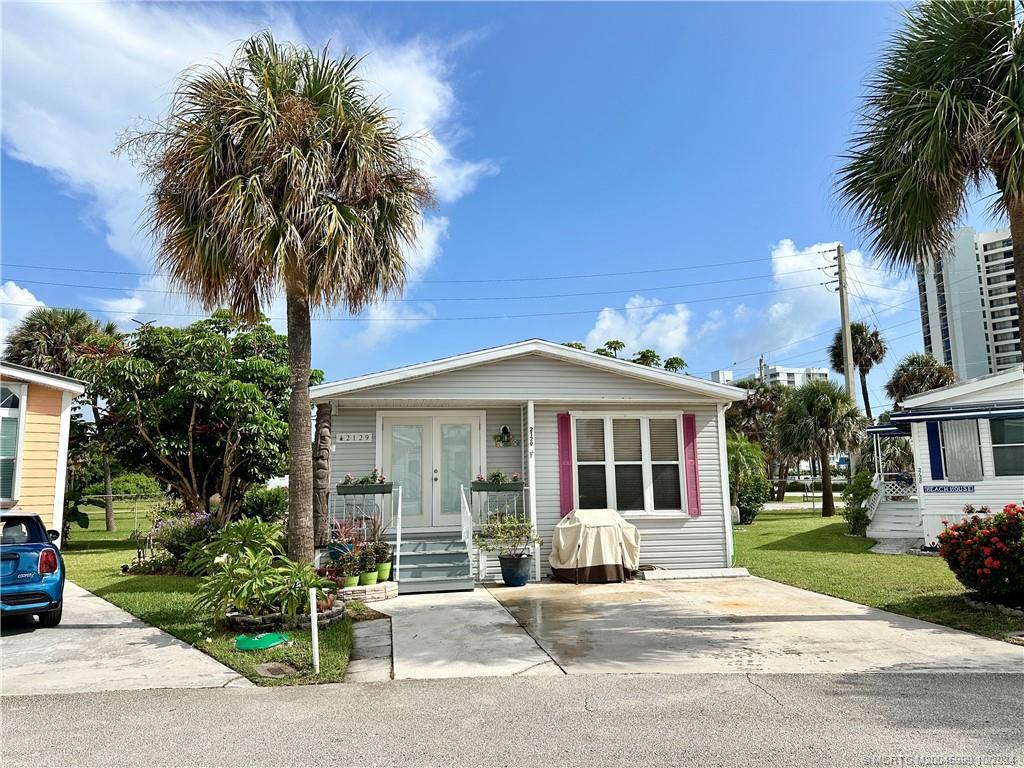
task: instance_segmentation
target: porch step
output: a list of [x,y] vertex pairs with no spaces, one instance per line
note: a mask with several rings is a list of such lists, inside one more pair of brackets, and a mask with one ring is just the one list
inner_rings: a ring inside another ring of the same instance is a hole
[[421,535],[408,540],[404,535],[400,549],[399,594],[470,590],[474,587],[469,550],[459,533]]
[[401,579],[399,585],[399,594],[412,594],[455,591],[472,591],[474,587],[473,579],[468,577],[444,577],[428,579]]

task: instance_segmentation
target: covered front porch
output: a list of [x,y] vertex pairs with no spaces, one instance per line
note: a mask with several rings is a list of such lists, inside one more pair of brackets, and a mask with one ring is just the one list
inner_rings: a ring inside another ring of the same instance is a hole
[[[536,495],[529,478],[536,477],[535,410],[533,400],[481,403],[420,400],[414,403],[386,401],[332,403],[329,415],[318,409],[318,429],[334,436],[331,447],[331,489],[327,510],[333,539],[352,533],[364,539],[379,531],[394,549],[392,578],[398,581],[402,593],[472,589],[475,584],[499,577],[498,558],[474,547],[474,535],[493,515],[515,516],[537,528]],[[531,575],[536,581],[541,575],[540,547],[535,547]],[[359,472],[382,474],[384,482],[366,483]]]
[[888,457],[885,442],[895,440],[910,440],[910,426],[899,424],[880,424],[869,427],[867,431],[872,439],[875,472],[872,482],[874,493],[868,501],[867,508],[870,521],[867,531],[868,536],[875,539],[917,539],[922,537],[921,516],[918,502],[916,481],[913,473],[908,471],[892,471],[894,462]]

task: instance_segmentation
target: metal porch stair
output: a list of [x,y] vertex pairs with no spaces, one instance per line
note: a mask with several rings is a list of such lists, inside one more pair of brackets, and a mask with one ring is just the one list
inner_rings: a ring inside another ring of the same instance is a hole
[[422,534],[404,533],[400,551],[400,565],[398,581],[399,594],[457,591],[470,591],[474,588],[469,551],[459,532],[439,533]]

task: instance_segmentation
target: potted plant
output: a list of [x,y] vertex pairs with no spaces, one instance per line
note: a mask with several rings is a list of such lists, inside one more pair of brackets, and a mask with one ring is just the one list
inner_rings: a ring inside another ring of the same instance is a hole
[[359,578],[358,582],[360,586],[364,586],[376,584],[378,576],[377,567],[376,554],[373,547],[368,545],[362,548],[358,554],[359,574]]
[[511,587],[523,586],[528,582],[532,561],[531,547],[541,544],[542,540],[536,536],[533,526],[529,521],[514,515],[495,515],[489,519],[475,535],[474,540],[478,548],[488,551],[497,551],[504,584]]
[[328,556],[335,561],[341,559],[344,554],[351,551],[359,539],[359,529],[355,522],[350,520],[339,521],[337,520],[332,523],[331,530],[331,541],[328,545]]
[[372,495],[391,494],[393,489],[393,483],[389,482],[384,474],[374,467],[370,473],[356,479],[350,472],[345,477],[343,481],[337,485],[337,494],[341,496],[352,495]]
[[378,578],[378,582],[383,582],[389,580],[392,567],[392,549],[389,543],[379,538],[370,545],[373,550],[375,555]]
[[345,588],[358,586],[359,582],[359,560],[357,552],[349,551],[344,554],[339,562],[343,576],[342,586]]
[[524,484],[518,472],[513,472],[511,478],[507,476],[499,470],[491,473],[485,478],[482,474],[478,474],[476,478],[471,484],[471,490],[475,492],[518,492],[523,490]]

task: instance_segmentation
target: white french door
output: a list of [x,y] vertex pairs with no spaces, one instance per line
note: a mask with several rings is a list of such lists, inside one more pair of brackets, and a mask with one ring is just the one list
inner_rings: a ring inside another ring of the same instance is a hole
[[485,473],[484,459],[485,453],[481,441],[484,421],[483,414],[475,412],[393,413],[380,415],[379,424],[380,465],[391,481],[402,487],[402,530],[438,528],[458,528],[461,524],[460,487],[468,487],[478,473]]

